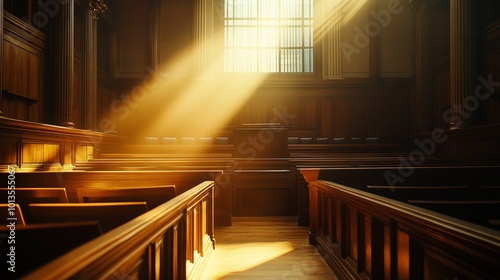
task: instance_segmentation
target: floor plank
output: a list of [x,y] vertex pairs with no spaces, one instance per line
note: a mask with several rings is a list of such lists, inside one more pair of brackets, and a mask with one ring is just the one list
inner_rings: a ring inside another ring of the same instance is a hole
[[222,279],[227,280],[236,279],[240,280],[253,279],[265,280],[272,279],[338,279],[314,246],[308,244],[307,228],[297,226],[297,217],[234,217],[232,227],[219,227],[215,229],[216,247],[203,274],[202,279],[211,280]]

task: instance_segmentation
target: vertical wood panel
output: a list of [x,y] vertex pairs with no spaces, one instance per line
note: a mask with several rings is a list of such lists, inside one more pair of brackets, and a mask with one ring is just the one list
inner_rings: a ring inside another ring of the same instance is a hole
[[335,206],[335,242],[339,244],[341,243],[343,239],[342,234],[342,205],[340,201],[336,201]]
[[364,215],[363,220],[363,227],[364,249],[364,257],[363,255],[364,263],[364,270],[370,274],[372,273],[372,219],[370,216]]
[[367,103],[366,99],[356,98],[352,98],[349,103],[349,137],[362,137],[362,138],[366,137],[366,133],[367,119],[368,118],[367,111]]
[[368,105],[367,132],[366,137],[379,137],[379,140],[382,141],[386,138],[387,125],[387,121],[389,116],[394,111],[389,111],[387,107],[387,102],[384,100],[374,99],[370,99]]
[[409,279],[410,275],[409,266],[410,268],[410,249],[409,247],[410,239],[408,234],[400,230],[397,230],[397,245],[396,243],[397,249],[397,279]]
[[44,149],[43,144],[37,144],[23,143],[23,148],[22,146],[23,151],[22,156],[22,163],[43,163],[43,155]]
[[349,208],[348,212],[349,224],[349,256],[353,258],[356,262],[358,259],[358,229],[358,213],[356,209],[354,208]]
[[348,101],[344,99],[334,99],[333,118],[333,137],[345,137],[345,138],[349,137],[349,110]]
[[17,159],[17,142],[14,140],[5,139],[1,139],[0,142],[0,164],[6,165],[13,164],[18,164]]
[[316,100],[307,100],[305,104],[305,114],[304,118],[305,122],[304,125],[307,126],[317,126],[317,115],[318,113]]
[[29,95],[28,86],[29,82],[29,53],[25,50],[20,48],[18,53],[17,51],[17,58],[18,68],[16,72],[16,79],[15,92],[25,95]]
[[43,162],[46,163],[59,163],[61,160],[60,156],[61,150],[61,149],[60,145],[54,144],[44,144],[44,157]]
[[148,53],[149,47],[149,32],[147,32],[149,25],[149,13],[148,1],[141,2],[137,1],[125,0],[127,1],[119,1],[119,16],[118,23],[120,27],[120,31],[118,39],[118,44],[119,48],[118,53],[118,71],[117,75],[120,77],[142,77],[149,62],[149,57]]
[[18,70],[19,63],[18,62],[18,57],[17,53],[19,52],[19,48],[15,45],[10,42],[11,41],[4,40],[3,45],[4,43],[4,52],[3,56],[4,64],[4,68],[9,70],[4,72],[4,89],[14,91],[16,88],[16,77]]
[[321,100],[321,98],[318,102],[320,103],[320,129],[319,136],[331,138],[333,135],[333,120],[332,101],[331,99],[325,100]]
[[391,245],[392,247],[391,240],[391,230],[389,226],[385,225],[384,226],[384,239],[383,237],[384,244],[383,248],[384,254],[384,263],[383,267],[384,275],[384,279],[391,279],[391,261],[392,263],[391,254]]

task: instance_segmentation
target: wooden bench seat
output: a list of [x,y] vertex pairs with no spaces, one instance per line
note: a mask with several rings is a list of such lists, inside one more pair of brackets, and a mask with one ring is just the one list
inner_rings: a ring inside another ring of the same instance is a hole
[[[126,187],[135,187],[139,186],[143,187],[165,185],[175,185],[176,191],[176,195],[180,195],[200,183],[206,181],[215,181],[217,193],[215,200],[215,215],[217,224],[222,225],[231,225],[231,203],[230,172],[226,172],[222,167],[226,168],[225,161],[216,164],[221,168],[207,167],[202,165],[190,166],[186,166],[188,161],[173,161],[168,163],[168,169],[142,170],[92,170],[84,171],[76,170],[65,172],[16,172],[16,186],[21,187],[31,187],[35,188],[52,187],[57,187],[66,188],[69,203],[78,203],[77,188],[103,188]],[[1,173],[6,178],[8,173]],[[153,165],[155,160],[151,160]],[[232,161],[226,164],[232,164]]]
[[11,221],[15,222],[16,225],[24,225],[26,224],[24,215],[23,213],[20,205],[16,203],[12,204],[2,203],[0,203],[0,220],[5,222],[3,223],[8,223]]
[[86,188],[77,188],[78,201],[83,203],[94,202],[139,202],[146,201],[148,209],[152,209],[162,204],[176,196],[175,186],[171,185],[166,185],[164,186],[136,187],[129,187],[121,188],[117,187],[113,188],[96,188],[92,187]]
[[46,203],[30,204],[29,207],[30,216],[35,223],[56,223],[82,221],[98,221],[104,233],[131,220],[147,212],[148,210],[146,202],[107,202],[105,203]]
[[[20,208],[27,212],[28,208],[28,205],[32,203],[68,203],[68,199],[67,194],[65,188],[53,187],[42,187],[38,188],[22,187],[16,187],[14,191],[14,195],[16,203],[20,204]],[[6,188],[0,188],[0,203],[7,203],[8,196],[9,190]],[[25,215],[25,219],[27,223],[32,223],[30,215]]]
[[[10,280],[13,275],[16,280],[24,275],[85,243],[100,236],[102,232],[98,222],[77,222],[46,224],[39,224],[23,226],[16,226],[15,231],[15,245],[7,242],[0,242],[0,250],[2,253],[0,259],[2,263],[2,275],[11,277],[1,278]],[[7,272],[8,263],[7,255],[10,251],[11,245],[15,246],[15,273]],[[10,236],[11,229],[5,226],[0,226],[0,234]]]

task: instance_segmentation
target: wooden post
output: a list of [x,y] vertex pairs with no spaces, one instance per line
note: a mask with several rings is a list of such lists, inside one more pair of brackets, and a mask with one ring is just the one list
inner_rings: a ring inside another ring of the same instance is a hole
[[475,106],[479,104],[469,102],[471,97],[473,98],[475,85],[477,80],[476,74],[475,55],[476,42],[474,20],[474,0],[451,0],[450,5],[450,82],[452,114],[451,125],[450,129],[458,129],[471,126],[475,123],[477,114]]
[[4,0],[0,1],[0,52],[0,115],[2,115],[3,103],[3,54],[3,36],[4,22],[3,18],[4,10]]
[[62,3],[54,25],[54,34],[56,38],[54,46],[54,58],[55,62],[54,81],[54,88],[55,120],[57,125],[68,127],[74,127],[73,118],[73,87],[74,57],[74,0],[69,0]]

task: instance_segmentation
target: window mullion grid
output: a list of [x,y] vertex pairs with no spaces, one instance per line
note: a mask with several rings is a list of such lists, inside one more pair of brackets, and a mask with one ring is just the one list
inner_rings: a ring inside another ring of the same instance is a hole
[[302,64],[301,62],[302,69],[301,69],[304,74],[305,70],[305,34],[305,0],[301,0],[301,17],[302,15],[301,22],[301,32],[302,36],[301,45],[301,50],[302,54],[301,56]]

